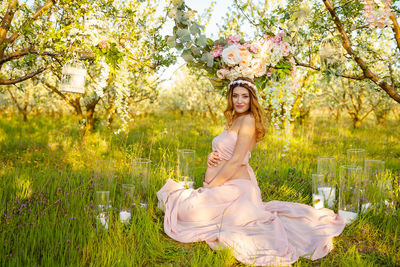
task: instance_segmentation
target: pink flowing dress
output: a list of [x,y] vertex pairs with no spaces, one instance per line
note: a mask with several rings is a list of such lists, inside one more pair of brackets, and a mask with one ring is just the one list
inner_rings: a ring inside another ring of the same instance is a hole
[[[289,265],[295,262],[298,257],[304,257],[314,260],[324,257],[329,251],[333,249],[332,238],[339,235],[345,227],[345,222],[341,219],[330,209],[316,209],[305,204],[277,201],[263,202],[254,172],[248,163],[250,151],[242,164],[246,164],[251,180],[245,179],[239,179],[229,180],[219,187],[210,188],[186,189],[180,184],[168,178],[166,183],[157,193],[159,207],[165,211],[164,228],[166,234],[177,241],[186,243],[191,242],[205,241],[212,249],[231,248],[236,259],[244,263],[259,266],[282,265]],[[220,135],[212,140],[213,150],[217,150],[222,158],[229,160],[233,154],[237,139],[237,133],[224,130]]]

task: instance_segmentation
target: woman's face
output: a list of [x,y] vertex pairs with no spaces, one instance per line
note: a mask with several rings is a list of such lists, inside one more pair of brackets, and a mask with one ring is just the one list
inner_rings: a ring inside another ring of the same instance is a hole
[[246,88],[239,86],[238,86],[233,89],[232,96],[232,101],[234,109],[237,114],[243,113],[248,111],[250,107],[250,92]]

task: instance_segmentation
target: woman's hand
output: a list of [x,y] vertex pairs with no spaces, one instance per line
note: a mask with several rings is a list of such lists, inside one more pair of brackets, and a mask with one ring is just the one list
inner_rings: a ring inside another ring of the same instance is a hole
[[207,162],[208,167],[214,167],[218,165],[222,160],[219,156],[218,152],[217,151],[213,151],[213,152],[209,154],[207,161]]

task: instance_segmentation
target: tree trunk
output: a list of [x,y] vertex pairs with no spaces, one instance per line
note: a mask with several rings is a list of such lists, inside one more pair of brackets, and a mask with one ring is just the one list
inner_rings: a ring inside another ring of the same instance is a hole
[[357,118],[356,118],[354,119],[353,120],[353,126],[356,130],[357,129],[361,126],[362,122],[362,121]]
[[387,112],[383,112],[381,113],[375,113],[376,118],[378,125],[385,125],[388,114]]
[[25,122],[29,121],[28,120],[27,114],[28,115],[26,111],[21,111],[21,113],[23,116],[23,121]]
[[335,119],[336,123],[338,123],[341,117],[341,109],[339,108],[336,109]]

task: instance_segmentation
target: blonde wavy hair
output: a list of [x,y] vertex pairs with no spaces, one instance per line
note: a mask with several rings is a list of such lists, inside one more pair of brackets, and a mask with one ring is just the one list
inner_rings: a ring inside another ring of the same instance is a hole
[[[252,87],[244,83],[237,82],[228,88],[227,102],[227,106],[224,112],[224,115],[227,121],[227,126],[230,127],[232,126],[234,120],[236,119],[237,115],[234,109],[232,98],[233,91],[236,87],[240,86],[247,89],[250,94],[250,103],[249,112],[253,115],[255,119],[256,133],[256,142],[260,142],[264,139],[266,132],[266,118],[263,107],[259,103],[256,93]],[[234,80],[235,81],[244,80],[250,82],[254,84],[253,80],[249,78],[245,77],[240,77]]]

